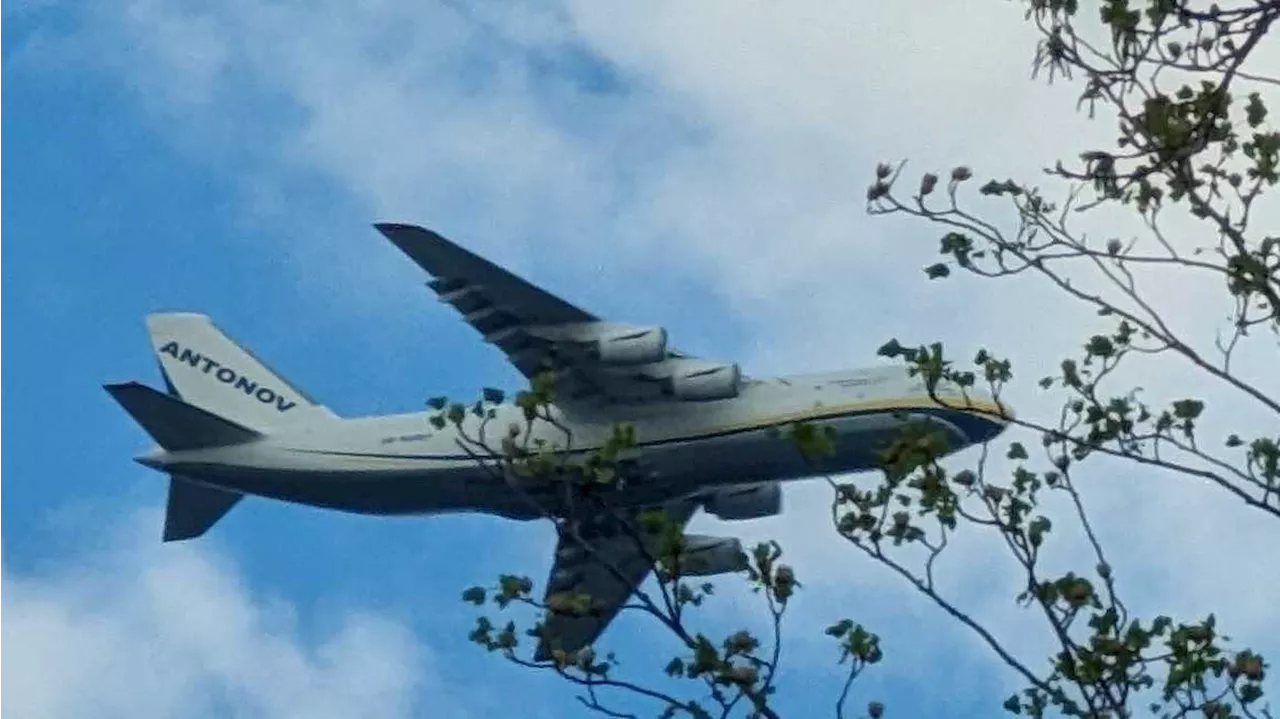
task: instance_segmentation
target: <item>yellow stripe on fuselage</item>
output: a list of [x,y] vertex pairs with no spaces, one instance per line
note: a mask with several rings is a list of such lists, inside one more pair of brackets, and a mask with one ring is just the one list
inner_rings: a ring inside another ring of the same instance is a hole
[[758,417],[748,421],[703,429],[697,433],[667,439],[696,439],[730,432],[763,429],[791,423],[828,419],[848,414],[881,411],[893,412],[917,409],[942,409],[982,415],[994,422],[1003,421],[1001,416],[1011,416],[1007,407],[1003,408],[997,403],[985,400],[958,398],[954,400],[943,398],[936,400],[926,396],[885,398],[838,404],[824,404],[800,410],[764,417]]

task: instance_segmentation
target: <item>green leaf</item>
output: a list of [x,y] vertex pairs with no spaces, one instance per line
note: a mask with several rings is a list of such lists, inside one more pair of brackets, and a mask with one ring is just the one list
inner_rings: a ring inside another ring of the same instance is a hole
[[1085,346],[1086,351],[1091,355],[1099,357],[1110,357],[1114,352],[1114,346],[1111,340],[1107,337],[1100,335],[1094,335]]
[[1033,547],[1039,547],[1043,542],[1043,537],[1051,528],[1051,523],[1049,519],[1043,516],[1038,516],[1029,524],[1027,535],[1030,542]]
[[877,355],[892,358],[899,356],[906,350],[895,337],[883,345],[877,350]]
[[1240,699],[1243,704],[1249,704],[1254,702],[1263,696],[1263,690],[1259,685],[1250,683],[1242,685],[1239,691]]
[[479,606],[483,604],[486,598],[486,590],[478,586],[474,586],[464,591],[462,595],[463,601]]
[[810,459],[831,456],[835,451],[835,429],[828,425],[818,425],[806,422],[798,422],[791,426],[790,439],[803,456]]
[[428,407],[435,410],[442,410],[448,402],[448,398],[443,396],[437,396],[429,399],[427,403]]
[[942,237],[940,243],[940,254],[949,255],[956,255],[967,254],[972,248],[973,244],[971,239],[965,235],[955,232],[949,232]]
[[500,389],[485,387],[482,391],[482,398],[485,403],[494,404],[501,404],[505,399],[505,393]]
[[1204,404],[1202,401],[1193,399],[1185,399],[1173,402],[1174,416],[1180,419],[1196,419],[1202,412],[1204,408]]
[[846,618],[837,623],[830,626],[825,630],[825,634],[832,637],[839,638],[845,635],[853,626],[853,622]]
[[1007,458],[1013,460],[1026,460],[1029,456],[1024,446],[1019,442],[1013,442],[1007,454]]
[[461,424],[465,418],[466,412],[466,407],[459,403],[453,403],[448,409],[446,417],[449,422],[456,425]]
[[924,269],[928,279],[936,279],[948,277],[950,274],[950,269],[945,263],[936,263]]
[[1262,101],[1259,93],[1255,92],[1249,95],[1249,101],[1246,107],[1246,120],[1251,128],[1257,128],[1265,119],[1268,111]]
[[1020,703],[1016,694],[1008,697],[1003,704],[1003,708],[1008,712],[1019,715],[1022,713]]

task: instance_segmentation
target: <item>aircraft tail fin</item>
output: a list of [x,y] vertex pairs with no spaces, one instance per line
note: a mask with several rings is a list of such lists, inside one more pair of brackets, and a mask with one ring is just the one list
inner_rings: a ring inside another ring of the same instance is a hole
[[231,510],[244,497],[241,493],[200,484],[179,475],[170,475],[164,527],[162,540],[166,542],[190,539],[201,536]]
[[105,389],[164,450],[169,451],[193,450],[241,444],[259,438],[261,433],[137,382],[105,385]]
[[217,328],[207,316],[193,313],[156,313],[146,318],[149,334],[168,387],[185,401],[252,429],[261,431],[318,419],[335,419],[335,414],[314,401]]

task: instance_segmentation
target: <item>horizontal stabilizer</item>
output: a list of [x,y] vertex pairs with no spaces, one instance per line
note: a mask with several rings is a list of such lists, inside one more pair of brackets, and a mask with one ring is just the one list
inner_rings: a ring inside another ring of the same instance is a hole
[[243,498],[242,494],[196,483],[172,474],[170,480],[163,536],[165,542],[189,539],[201,536]]
[[191,450],[234,445],[252,441],[260,437],[259,433],[176,398],[137,382],[105,385],[105,389],[164,450],[169,451]]

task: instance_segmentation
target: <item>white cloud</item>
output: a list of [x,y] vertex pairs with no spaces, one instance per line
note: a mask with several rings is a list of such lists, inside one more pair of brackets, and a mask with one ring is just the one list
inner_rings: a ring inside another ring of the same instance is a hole
[[[485,4],[469,20],[451,8],[398,3],[226,4],[203,10],[153,0],[131,3],[106,26],[132,40],[119,66],[127,79],[195,117],[171,128],[189,146],[191,129],[216,123],[232,136],[269,124],[276,142],[261,152],[254,180],[300,172],[330,179],[372,214],[457,229],[458,239],[483,251],[501,248],[517,269],[570,257],[583,265],[607,262],[636,271],[635,293],[646,289],[638,273],[659,271],[699,277],[749,328],[753,343],[743,351],[755,371],[799,371],[864,363],[884,338],[945,339],[965,350],[982,344],[1013,353],[1022,375],[1037,379],[1083,340],[1092,318],[1027,282],[924,284],[918,268],[933,261],[937,232],[929,226],[863,216],[862,194],[875,161],[910,156],[919,172],[969,162],[983,175],[1037,178],[1039,168],[1092,142],[1108,144],[1112,128],[1074,113],[1074,89],[1027,80],[1034,39],[1017,6],[976,0],[919,8],[885,3],[871,10],[825,3],[745,6],[741,3],[613,5],[591,2],[509,14]],[[1125,471],[1109,477],[1099,464],[1087,494],[1121,572],[1151,611],[1218,612],[1225,627],[1245,627],[1253,637],[1280,636],[1280,618],[1254,597],[1274,595],[1280,566],[1274,554],[1232,550],[1226,532],[1248,548],[1275,544],[1271,523],[1187,479]],[[749,528],[782,535],[827,597],[852,601],[883,620],[911,605],[911,593],[857,559],[826,561],[835,548],[822,516],[824,489],[790,491],[794,506],[787,516]],[[993,543],[961,541],[944,581],[1010,636],[1027,637],[1008,615],[1017,578],[992,567]],[[569,77],[532,70],[531,57],[564,61],[570,48],[586,49],[611,64],[625,84],[621,92],[597,92]],[[1165,280],[1154,291],[1208,344],[1217,310],[1204,301],[1213,289]],[[1229,394],[1195,386],[1224,408],[1207,430],[1266,427],[1267,419]],[[1135,374],[1154,396],[1176,396],[1197,377],[1162,362]],[[1266,383],[1273,348],[1266,344],[1242,370]],[[1027,390],[1013,397],[1023,414],[1053,409]],[[334,263],[349,284],[365,286],[350,263]],[[1112,232],[1101,215],[1083,226]],[[262,97],[288,111],[265,113]],[[1194,237],[1196,225],[1178,224],[1178,233]],[[1258,70],[1278,66],[1274,49]],[[947,621],[924,612],[920,623]],[[198,95],[182,94],[193,77]]]
[[227,716],[294,717],[404,716],[413,714],[420,691],[428,690],[446,707],[448,694],[432,684],[431,657],[403,625],[357,609],[332,618],[332,629],[313,639],[300,630],[296,607],[252,592],[229,562],[203,545],[161,545],[154,541],[155,512],[141,513],[112,544],[46,572],[17,574],[5,568],[3,581],[4,711],[8,715],[45,719],[88,716],[113,717]]

